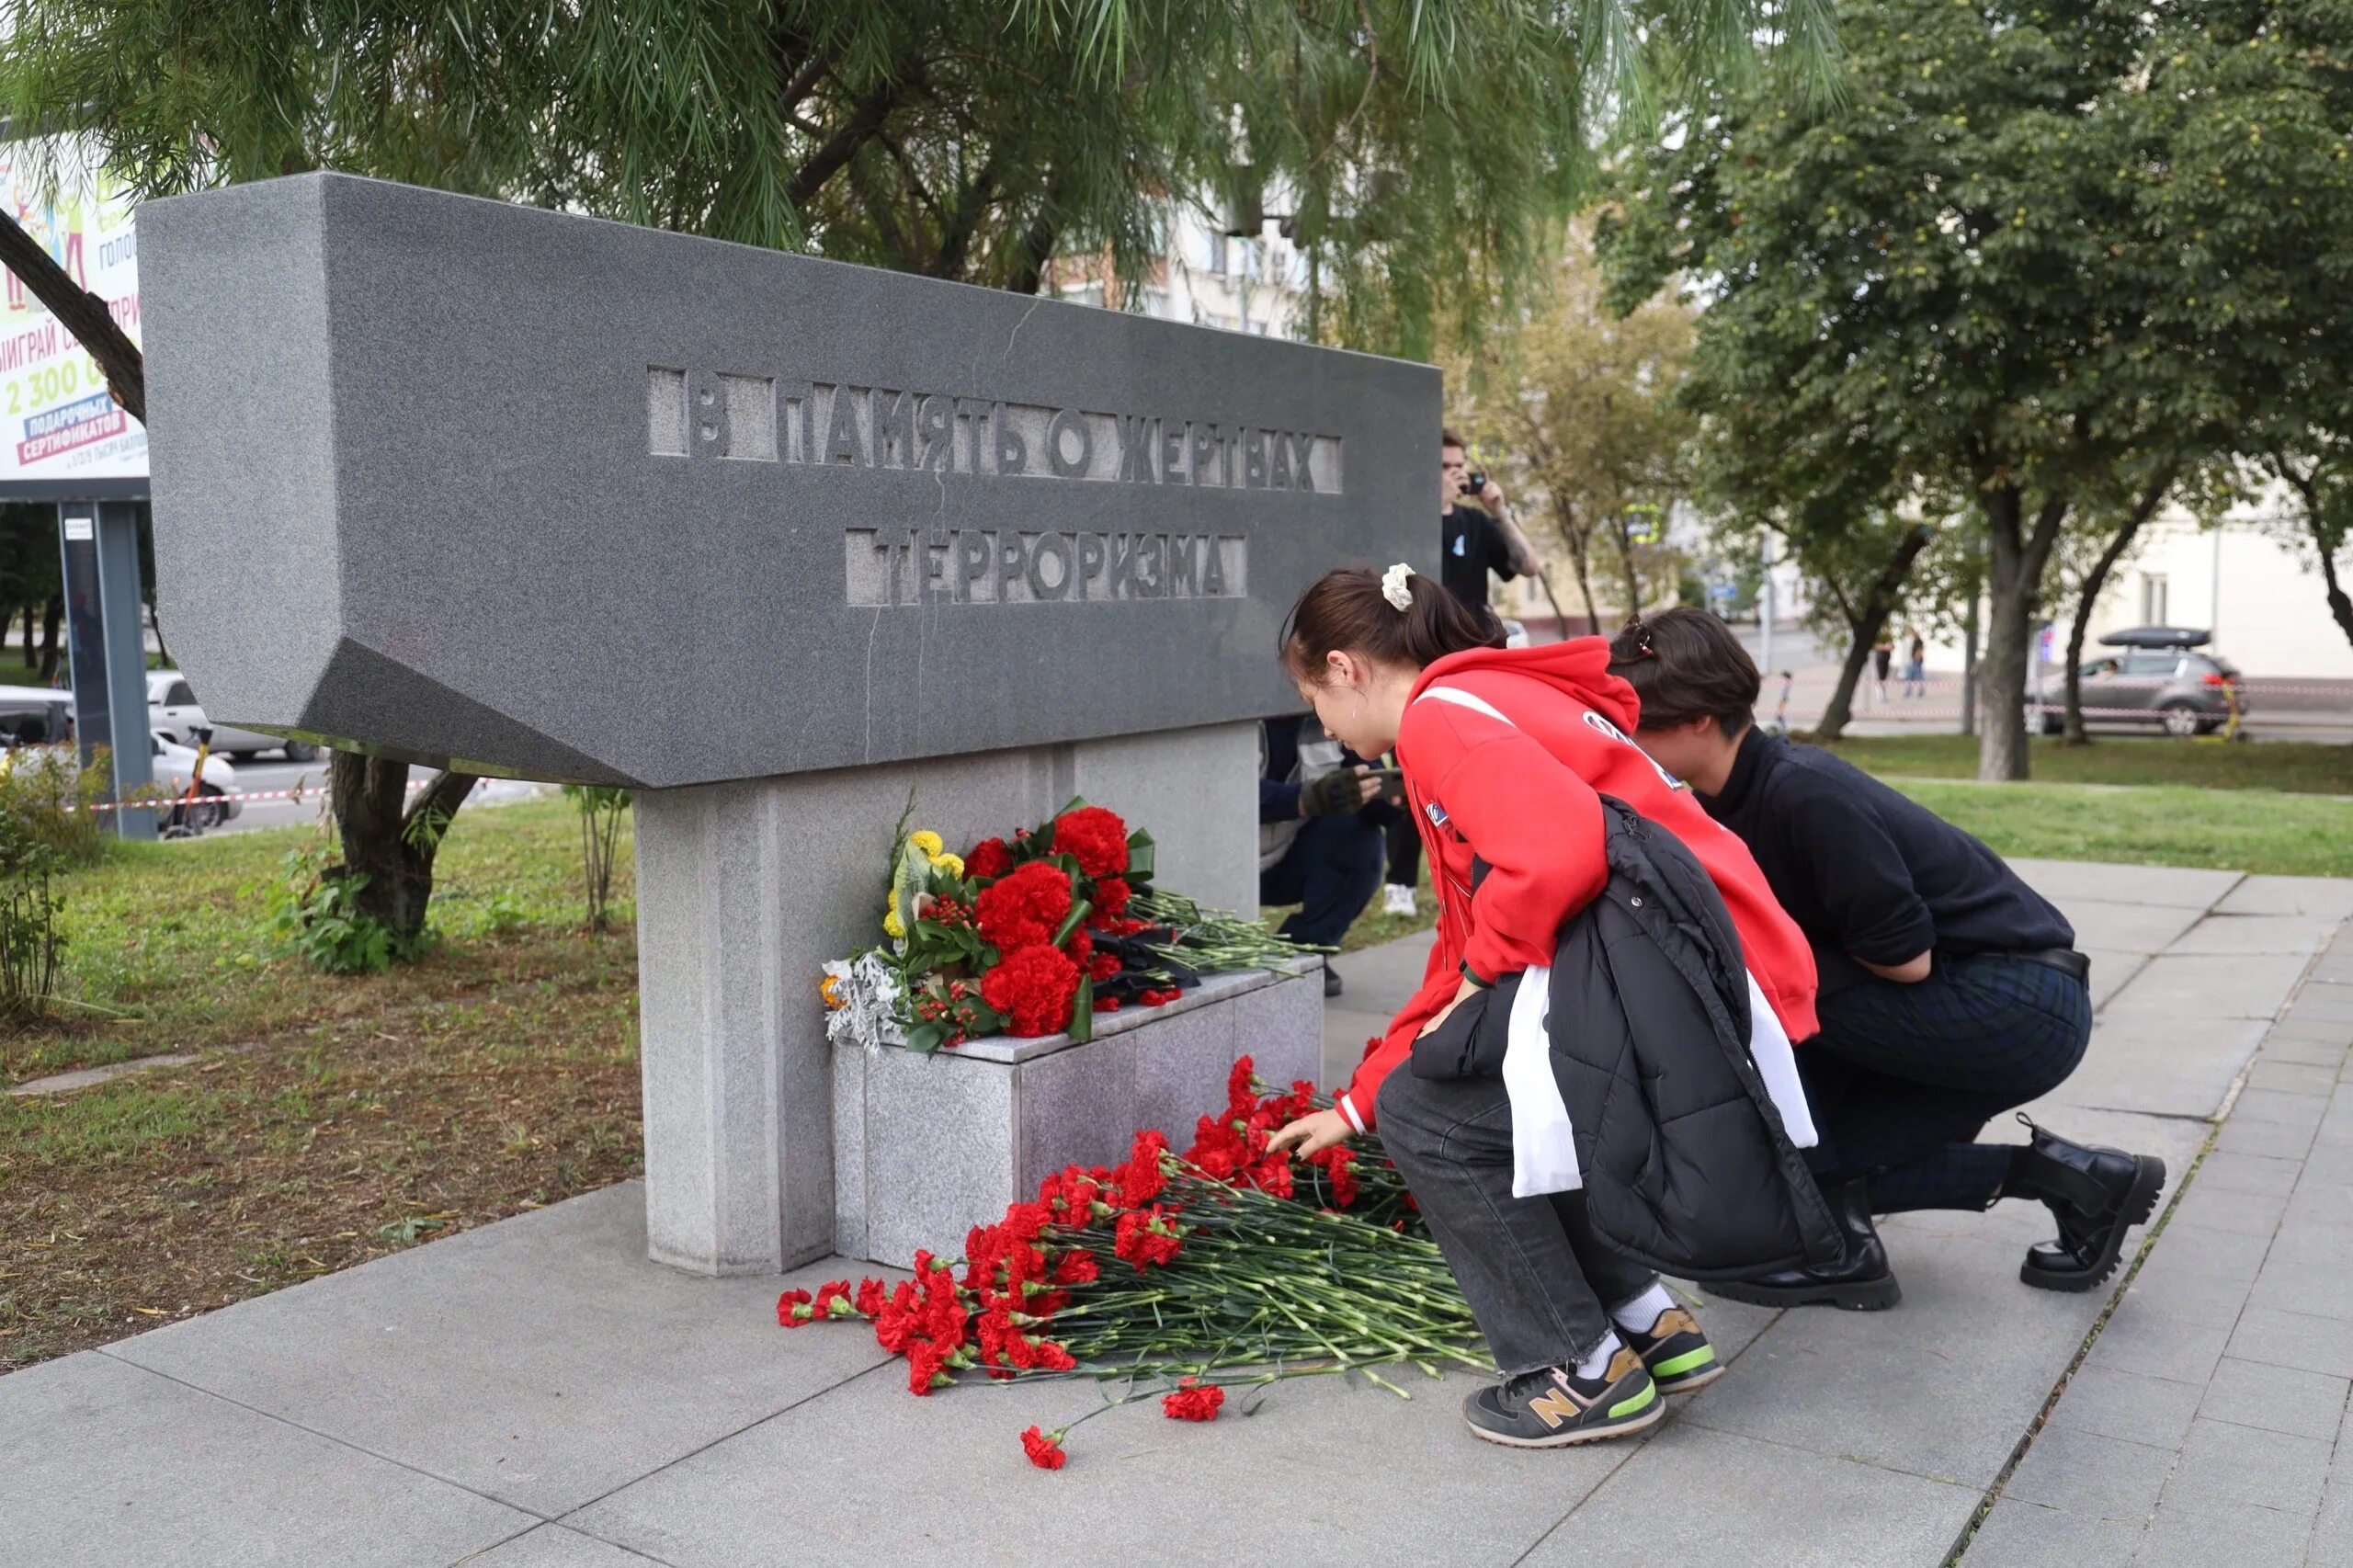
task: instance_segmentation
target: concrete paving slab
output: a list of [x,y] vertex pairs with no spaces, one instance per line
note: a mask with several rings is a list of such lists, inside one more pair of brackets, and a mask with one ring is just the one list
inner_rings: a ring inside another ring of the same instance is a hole
[[1992,1568],[2129,1568],[2144,1538],[2140,1526],[2014,1500],[2006,1494],[1994,1506],[1971,1541],[1961,1561]]
[[2063,904],[2063,912],[2075,930],[2078,949],[2146,956],[2165,951],[2206,917],[2201,906],[2075,899]]
[[2347,1271],[2336,1264],[2274,1258],[2267,1260],[2250,1292],[2249,1304],[2303,1315],[2327,1317],[2345,1324],[2353,1324],[2353,1292],[2347,1291]]
[[2251,1305],[2244,1313],[2229,1344],[2229,1353],[2234,1357],[2337,1378],[2353,1378],[2353,1333],[2343,1321],[2313,1314]]
[[642,1187],[633,1181],[143,1335],[116,1347],[124,1358],[545,1516],[556,1515],[876,1365],[883,1357],[868,1334],[778,1330],[773,1302],[787,1283],[811,1288],[826,1277],[822,1267],[778,1278],[704,1278],[667,1268],[646,1259]]
[[2161,1504],[2135,1564],[2137,1568],[2211,1568],[2225,1562],[2233,1568],[2298,1568],[2306,1562],[2305,1546],[2312,1528],[2309,1517],[2250,1505],[2222,1505],[2200,1502]]
[[2345,1461],[2353,1456],[2348,1441],[2340,1443],[2340,1460],[2332,1475],[2322,1509],[2314,1521],[2308,1549],[2307,1568],[2353,1568],[2353,1464]]
[[2311,918],[2298,915],[2233,915],[2217,914],[2207,915],[2164,949],[2173,955],[2288,955],[2309,960],[2325,940],[2329,927]]
[[2198,1186],[2233,1191],[2271,1194],[2284,1198],[2294,1190],[2302,1167],[2298,1162],[2219,1151],[2210,1153],[2197,1174]]
[[2107,1437],[2159,1447],[2178,1448],[2200,1405],[2201,1392],[2199,1386],[2095,1365],[2079,1366],[2048,1419],[2052,1427],[2066,1427]]
[[2004,1488],[2002,1496],[2137,1525],[2154,1511],[2177,1454],[2171,1448],[2115,1438],[2068,1427],[2050,1426],[2037,1438]]
[[2334,1443],[2201,1417],[2194,1421],[2168,1484],[2168,1493],[2201,1503],[2245,1504],[2298,1512],[2309,1517],[2320,1507]]
[[[1040,1520],[1051,1517],[1072,1543],[1066,1560],[1185,1563],[1290,1553],[1290,1540],[1318,1560],[1380,1564],[1506,1564],[1518,1558],[1612,1470],[1644,1452],[1636,1440],[1564,1450],[1517,1453],[1477,1441],[1463,1429],[1458,1405],[1478,1379],[1397,1377],[1410,1402],[1367,1384],[1314,1377],[1279,1386],[1249,1419],[1229,1412],[1208,1427],[1164,1419],[1154,1400],[1108,1412],[1070,1433],[1068,1468],[1050,1474],[1026,1462],[1018,1435],[1032,1423],[1052,1430],[1100,1406],[1088,1383],[1046,1382],[955,1388],[916,1402],[888,1369],[860,1378],[601,1500],[564,1522],[684,1568],[771,1568],[781,1560],[1035,1565],[1040,1559]],[[1650,1440],[1686,1439],[1672,1422]]]
[[1757,1564],[1931,1564],[1947,1555],[1982,1498],[1972,1489],[1722,1432],[1693,1428],[1668,1432],[1617,1473],[1523,1560],[1529,1568],[1754,1568]]
[[2081,948],[2090,961],[2088,989],[2095,1009],[2105,1006],[2148,962],[2153,955],[2086,946]]
[[2303,1180],[2288,1201],[2283,1220],[2301,1233],[2309,1229],[2353,1229],[2353,1184],[2309,1179]]
[[2264,1062],[2310,1065],[2332,1072],[2341,1071],[2353,1049],[2341,1029],[2330,1028],[2330,1039],[2309,1038],[2295,1031],[2291,1019],[2277,1024],[2266,1040],[2260,1054]]
[[2223,1152],[2249,1153],[2289,1160],[2303,1160],[2313,1148],[2313,1132],[2251,1119],[2243,1121],[2234,1117],[2217,1133],[2213,1147]]
[[2317,1131],[2328,1107],[2328,1097],[2324,1095],[2249,1086],[2243,1090],[2231,1108],[2231,1119]]
[[2274,1057],[2268,1044],[2248,1071],[2246,1082],[2249,1088],[2310,1095],[2325,1095],[2334,1092],[2341,1062],[2325,1064],[2298,1062]]
[[2112,1009],[2097,1022],[2084,1061],[2066,1081],[2037,1105],[2096,1108],[2168,1117],[2213,1115],[2263,1039],[2265,1025],[2261,1020],[2204,1017],[2168,1020],[2138,1016],[2120,1016]]
[[644,1568],[659,1561],[603,1541],[563,1526],[551,1522],[483,1552],[460,1559],[452,1568]]
[[2120,1304],[2087,1353],[2086,1364],[2204,1385],[2217,1365],[2231,1339],[2233,1325],[2130,1309]]
[[2198,1409],[2204,1418],[2334,1443],[2347,1413],[2349,1380],[2224,1357]]
[[2252,1285],[2248,1277],[2212,1271],[2198,1271],[2174,1263],[2175,1247],[2188,1244],[2186,1238],[2168,1230],[2167,1238],[2132,1280],[2120,1304],[2120,1310],[2233,1328],[2249,1300]]
[[2335,994],[2347,993],[2347,987],[2315,985],[2296,1002],[2294,1016],[2303,1021],[2345,1026],[2353,1023],[2353,993],[2341,996]]
[[2340,921],[2353,916],[2353,879],[2255,875],[2245,878],[2216,906],[2217,913],[2232,915],[2294,915]]
[[2178,1026],[2198,1019],[2272,1018],[2290,996],[2305,966],[2306,959],[2299,955],[2177,956],[2167,954],[2154,958],[2109,1003],[2104,1018],[2119,1021],[2131,1019]]
[[2201,1179],[2182,1196],[2173,1213],[2177,1221],[2268,1236],[2278,1226],[2289,1201],[2283,1196],[2233,1190],[2209,1185]]
[[1882,1233],[1904,1296],[1894,1311],[1855,1315],[1814,1307],[1787,1312],[1742,1356],[1734,1374],[1692,1396],[1686,1419],[1715,1429],[1981,1488],[1993,1483],[2103,1306],[2102,1292],[2074,1295],[2032,1290],[2017,1283],[2018,1253],[2007,1244],[1890,1229]]
[[2204,910],[2213,907],[2245,878],[2237,871],[2050,860],[2022,858],[2007,861],[2040,893],[2059,904],[2063,913],[2075,903],[2165,904]]
[[196,1390],[101,1352],[86,1352],[0,1378],[0,1451],[6,1479],[0,1486],[0,1556],[13,1568],[89,1568],[97,1564],[171,1564],[175,1568],[252,1568],[257,1564],[398,1568],[448,1562],[517,1535],[537,1522],[527,1514],[395,1463]]

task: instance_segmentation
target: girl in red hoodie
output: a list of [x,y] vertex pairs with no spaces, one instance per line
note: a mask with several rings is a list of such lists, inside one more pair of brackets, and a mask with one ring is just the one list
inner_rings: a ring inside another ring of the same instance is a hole
[[1638,1431],[1660,1418],[1659,1392],[1698,1388],[1722,1371],[1697,1323],[1644,1271],[1594,1240],[1579,1193],[1514,1197],[1510,1104],[1500,1080],[1427,1080],[1392,1070],[1464,999],[1518,971],[1550,964],[1560,926],[1606,886],[1601,793],[1614,797],[1675,834],[1704,866],[1728,907],[1758,993],[1790,1040],[1813,1034],[1814,968],[1806,940],[1774,900],[1747,849],[1629,739],[1638,718],[1632,688],[1611,674],[1603,638],[1517,650],[1437,584],[1398,564],[1384,574],[1355,569],[1327,574],[1294,607],[1281,657],[1328,733],[1362,756],[1395,751],[1439,901],[1438,934],[1423,985],[1359,1067],[1336,1106],[1286,1126],[1274,1142],[1309,1153],[1379,1124],[1495,1353],[1505,1381],[1466,1401],[1465,1415],[1478,1437],[1516,1446],[1550,1447]]

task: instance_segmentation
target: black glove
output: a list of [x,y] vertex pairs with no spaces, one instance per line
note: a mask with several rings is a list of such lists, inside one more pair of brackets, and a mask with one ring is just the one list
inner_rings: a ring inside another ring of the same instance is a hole
[[1303,785],[1301,796],[1301,815],[1307,818],[1342,813],[1357,810],[1364,804],[1361,780],[1363,776],[1351,769],[1344,769],[1325,776]]

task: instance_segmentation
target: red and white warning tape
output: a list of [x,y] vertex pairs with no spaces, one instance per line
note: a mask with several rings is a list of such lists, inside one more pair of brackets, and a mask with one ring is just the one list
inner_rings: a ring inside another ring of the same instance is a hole
[[[324,788],[305,788],[299,786],[287,790],[199,795],[193,799],[199,804],[281,800],[296,801],[324,795]],[[67,807],[68,810],[85,809],[94,812],[147,809],[168,811],[188,803],[190,797],[176,795],[171,797],[125,802],[100,802],[83,807]],[[426,788],[432,780],[410,780],[404,789],[411,792]]]

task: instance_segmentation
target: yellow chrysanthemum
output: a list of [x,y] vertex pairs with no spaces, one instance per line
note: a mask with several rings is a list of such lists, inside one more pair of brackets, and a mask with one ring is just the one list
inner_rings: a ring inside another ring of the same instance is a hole
[[847,1002],[840,993],[838,977],[828,975],[822,980],[820,988],[821,997],[828,1009],[838,1009]]
[[922,852],[927,858],[935,860],[944,852],[944,842],[939,835],[929,830],[922,830],[910,835],[909,842]]
[[882,922],[882,929],[886,935],[894,940],[904,939],[907,934],[906,928],[895,906],[888,909]]
[[965,874],[965,863],[961,857],[953,853],[943,853],[932,858],[931,864],[950,877],[961,878]]

